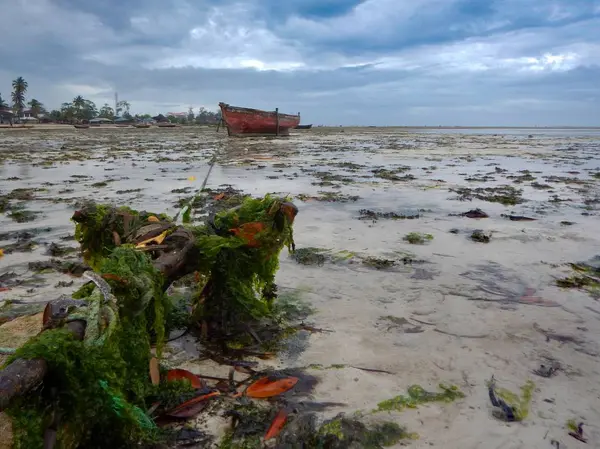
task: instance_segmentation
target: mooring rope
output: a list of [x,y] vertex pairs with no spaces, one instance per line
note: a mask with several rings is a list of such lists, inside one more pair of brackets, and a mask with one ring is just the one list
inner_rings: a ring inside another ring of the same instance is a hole
[[174,217],[173,221],[177,222],[179,216],[181,213],[183,222],[189,222],[192,206],[201,194],[206,186],[211,173],[219,155],[220,149],[216,149],[209,163],[209,168],[201,186],[187,204],[181,209],[180,209]]

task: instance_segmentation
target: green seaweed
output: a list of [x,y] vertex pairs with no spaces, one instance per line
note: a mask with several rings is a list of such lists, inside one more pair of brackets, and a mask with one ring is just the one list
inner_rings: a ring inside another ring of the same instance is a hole
[[512,408],[516,421],[522,421],[529,415],[529,409],[535,385],[534,381],[528,380],[525,384],[520,387],[521,392],[521,396],[518,395],[507,389],[496,387],[495,390],[496,395]]
[[382,422],[369,425],[362,422],[357,418],[350,418],[343,415],[339,415],[323,423],[319,429],[310,436],[302,436],[301,440],[306,442],[308,448],[321,449],[338,449],[354,447],[359,447],[367,449],[380,449],[384,447],[392,446],[403,440],[413,440],[418,439],[418,434],[407,432],[405,428],[393,422]]
[[407,408],[417,408],[418,405],[431,402],[442,402],[449,403],[466,396],[455,386],[447,386],[443,384],[439,384],[440,392],[436,393],[427,391],[422,387],[418,385],[409,386],[407,395],[400,395],[385,401],[379,403],[375,412],[388,411],[401,411]]
[[[196,308],[196,318],[209,322],[222,322],[221,330],[258,319],[272,316],[275,293],[275,274],[279,267],[279,254],[285,245],[292,252],[294,246],[292,226],[295,206],[283,199],[267,196],[261,199],[247,198],[238,208],[222,212],[216,215],[212,227],[202,226],[191,229],[202,252],[198,262],[199,271],[209,274],[210,288],[206,289],[201,306]],[[240,230],[245,224],[260,224],[260,231],[248,240],[242,237],[242,232],[232,236],[232,230]]]
[[411,232],[403,237],[403,240],[409,242],[407,243],[416,244],[424,244],[429,241],[433,240],[433,238],[434,238],[432,234],[427,234],[416,232]]
[[585,263],[571,263],[570,265],[575,273],[570,276],[558,279],[555,281],[557,286],[563,288],[573,288],[587,291],[594,298],[600,297],[600,269],[596,265],[592,265]]
[[12,220],[18,223],[24,223],[34,221],[40,213],[40,212],[25,210],[12,210],[9,216]]
[[393,267],[396,263],[394,260],[390,259],[375,257],[370,256],[363,259],[362,262],[365,265],[377,269],[377,270],[386,269]]
[[522,190],[506,185],[502,186],[470,189],[462,187],[449,190],[458,194],[458,199],[464,201],[469,201],[475,199],[491,202],[499,203],[505,205],[518,205],[526,201],[522,197]]
[[[131,282],[113,285],[113,291],[119,300],[119,314],[107,329],[113,330],[97,341],[87,339],[83,341],[76,340],[70,332],[62,329],[48,330],[29,340],[7,363],[18,357],[26,359],[42,357],[48,362],[49,372],[41,391],[34,391],[12,402],[8,411],[13,420],[15,448],[37,449],[43,446],[44,429],[50,422],[52,413],[58,413],[63,419],[57,437],[63,448],[77,447],[129,447],[138,443],[154,441],[159,435],[158,429],[144,413],[156,391],[148,376],[151,343],[156,340],[159,351],[165,335],[164,314],[169,308],[168,301],[162,292],[161,275],[155,271],[147,255],[121,246],[103,261],[101,272],[127,278]],[[88,287],[79,290],[80,296],[89,291],[88,301],[97,296],[97,289]],[[142,280],[146,277],[152,281],[148,284]]]
[[298,248],[291,254],[291,258],[300,264],[305,265],[323,265],[327,259],[326,255],[322,253],[330,251],[326,249],[311,247],[305,248]]
[[[277,447],[312,449],[341,449],[355,447],[369,449],[379,449],[397,444],[403,440],[418,439],[418,434],[406,432],[406,429],[393,422],[380,422],[369,425],[362,422],[358,418],[351,418],[341,414],[325,422],[318,428],[313,414],[288,417],[288,422],[277,440]],[[232,430],[228,430],[218,445],[219,449],[257,449],[263,447],[261,439],[273,418],[275,410],[256,408],[256,406],[242,406],[236,405],[233,412],[238,419],[238,425]]]

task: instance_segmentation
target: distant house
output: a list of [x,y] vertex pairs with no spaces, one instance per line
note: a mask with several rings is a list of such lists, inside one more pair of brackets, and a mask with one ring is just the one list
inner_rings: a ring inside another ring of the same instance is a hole
[[134,120],[133,118],[117,117],[114,121],[115,124],[131,124],[135,121]]
[[23,110],[20,116],[18,116],[9,108],[0,108],[0,120],[5,123],[9,123],[12,117],[13,121],[29,122],[34,121],[38,121],[38,118],[34,117],[31,109],[23,109]]
[[23,109],[21,114],[19,118],[22,120],[37,120],[37,118],[33,115],[32,110],[33,109]]
[[0,124],[5,124],[10,123],[13,118],[14,120],[14,114],[10,108],[0,108]]
[[90,125],[94,125],[98,126],[104,124],[112,124],[113,122],[112,120],[105,118],[102,117],[99,117],[89,120]]

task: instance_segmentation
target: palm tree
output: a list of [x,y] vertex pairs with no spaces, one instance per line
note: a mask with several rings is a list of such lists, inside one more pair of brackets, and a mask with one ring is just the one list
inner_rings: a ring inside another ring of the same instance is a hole
[[83,115],[83,108],[84,108],[86,104],[85,99],[81,96],[79,95],[73,99],[72,104],[76,111],[76,114],[77,118],[81,119]]
[[17,111],[20,118],[25,105],[25,94],[28,88],[28,84],[23,77],[18,77],[17,79],[13,80],[12,85],[13,89],[12,96],[13,104],[13,108]]
[[37,118],[39,114],[43,112],[44,110],[43,104],[37,100],[36,99],[32,99],[28,104],[30,106],[32,115]]
[[2,97],[1,93],[0,95],[0,108],[4,108],[8,107],[8,105],[4,100]]
[[124,111],[123,116],[130,116],[130,103],[124,100],[117,102],[117,116],[124,108],[125,112]]
[[63,120],[67,121],[72,122],[73,119],[75,114],[75,110],[72,103],[66,103],[66,102],[61,104],[61,110],[60,110]]
[[99,112],[99,117],[105,118],[110,120],[114,120],[114,116],[115,116],[113,109],[111,108],[109,104],[105,103],[102,107]]

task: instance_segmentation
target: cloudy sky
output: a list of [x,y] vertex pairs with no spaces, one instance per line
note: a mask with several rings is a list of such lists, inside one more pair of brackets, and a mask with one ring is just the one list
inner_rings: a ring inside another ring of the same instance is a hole
[[9,98],[11,80],[22,75],[29,83],[28,98],[35,97],[51,109],[79,94],[100,104],[113,103],[114,91],[132,104],[132,113],[186,111],[189,106],[216,109],[218,102],[293,113],[301,112],[305,123],[343,125],[600,125],[600,0],[102,0],[2,0],[0,6],[0,94]]

